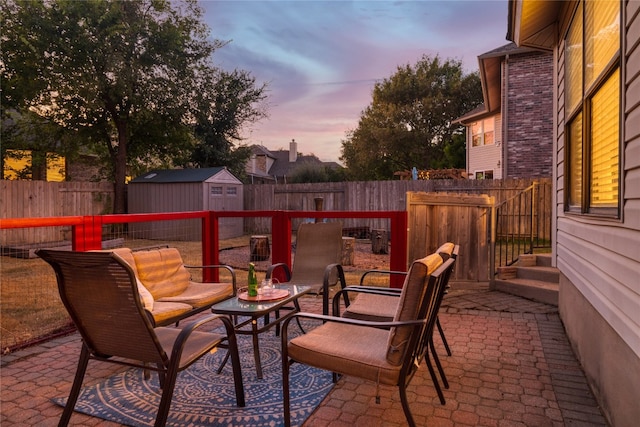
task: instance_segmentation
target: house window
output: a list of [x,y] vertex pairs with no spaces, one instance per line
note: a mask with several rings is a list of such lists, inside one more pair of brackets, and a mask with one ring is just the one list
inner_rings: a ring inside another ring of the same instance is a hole
[[587,1],[579,4],[569,27],[565,40],[565,88],[567,149],[566,160],[567,165],[565,210],[578,213],[593,214],[618,217],[620,208],[619,172],[620,141],[620,3],[616,1]]
[[227,187],[227,191],[226,192],[227,196],[236,196],[237,194],[237,188],[235,187]]
[[488,179],[493,179],[493,170],[487,170],[483,171],[476,171],[475,174],[475,179],[479,180]]
[[494,144],[494,118],[476,121],[471,125],[472,139],[472,146],[490,145]]
[[222,196],[223,194],[223,188],[220,186],[212,186],[210,189],[210,195],[213,196]]
[[3,165],[2,178],[7,180],[30,179],[44,179],[49,182],[61,182],[65,181],[66,172],[65,161],[65,157],[52,153],[46,153],[45,158],[46,166],[43,171],[45,176],[39,176],[33,169],[33,157],[34,153],[30,150],[6,150],[5,157]]

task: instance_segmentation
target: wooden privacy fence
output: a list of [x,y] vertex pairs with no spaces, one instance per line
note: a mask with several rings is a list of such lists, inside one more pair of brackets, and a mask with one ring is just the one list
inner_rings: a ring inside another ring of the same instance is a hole
[[496,201],[493,196],[453,193],[440,193],[408,192],[407,196],[408,228],[408,245],[407,258],[411,260],[421,258],[434,251],[444,242],[452,242],[460,245],[460,252],[453,277],[457,281],[476,281],[481,282],[490,280],[491,260],[490,230],[492,210]]
[[[106,182],[53,182],[20,180],[14,181],[0,180],[0,222],[4,218],[23,218],[98,215],[112,212],[114,192],[113,184]],[[45,241],[50,242],[69,240],[70,228],[26,228],[11,230],[2,230],[0,237],[3,245],[10,244],[19,244]]]
[[[257,184],[244,186],[244,210],[315,210],[315,199],[319,198],[323,199],[323,209],[330,211],[393,211],[406,209],[407,201],[406,195],[410,192],[484,194],[493,197],[497,204],[513,197],[536,182],[550,190],[544,194],[550,198],[551,179],[509,179],[505,180],[450,180],[380,181],[290,184]],[[388,224],[382,219],[373,219],[365,221],[358,219],[347,219],[343,225],[349,228],[367,227],[371,229],[388,229]],[[245,231],[258,234],[268,233],[270,224],[266,218],[247,218],[245,222]],[[544,206],[548,210],[546,217],[551,218],[551,200]]]

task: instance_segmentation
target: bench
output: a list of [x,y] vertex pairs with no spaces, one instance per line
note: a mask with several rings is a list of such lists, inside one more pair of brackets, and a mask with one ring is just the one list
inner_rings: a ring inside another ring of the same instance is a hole
[[[177,248],[168,248],[133,250],[129,248],[119,248],[108,250],[116,254],[130,266],[135,274],[142,303],[154,326],[163,326],[176,323],[183,319],[208,309],[214,304],[236,295],[237,290],[235,273],[232,267],[225,265],[197,266],[186,266]],[[225,269],[229,271],[232,278],[231,282],[225,283],[203,283],[192,281],[189,268],[206,268]]]

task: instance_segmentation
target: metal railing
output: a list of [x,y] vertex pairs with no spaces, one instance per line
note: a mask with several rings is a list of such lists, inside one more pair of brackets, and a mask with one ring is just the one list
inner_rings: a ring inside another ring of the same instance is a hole
[[495,263],[496,267],[512,265],[518,260],[521,254],[531,254],[537,250],[552,249],[551,226],[552,217],[551,210],[551,193],[552,189],[550,183],[542,183],[534,182],[533,184],[521,192],[496,206],[493,239],[495,246]]

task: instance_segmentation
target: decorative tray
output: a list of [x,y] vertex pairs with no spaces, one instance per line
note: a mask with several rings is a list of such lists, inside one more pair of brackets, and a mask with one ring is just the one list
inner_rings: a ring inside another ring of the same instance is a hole
[[246,301],[256,302],[267,301],[273,301],[285,298],[289,295],[289,290],[285,289],[273,289],[266,293],[260,293],[256,296],[249,296],[247,291],[241,292],[238,295],[238,299]]

